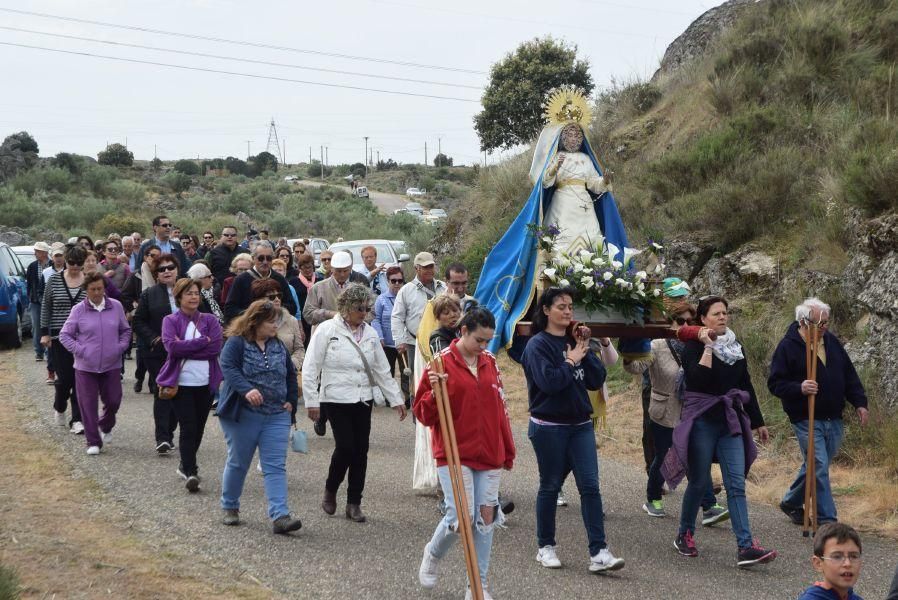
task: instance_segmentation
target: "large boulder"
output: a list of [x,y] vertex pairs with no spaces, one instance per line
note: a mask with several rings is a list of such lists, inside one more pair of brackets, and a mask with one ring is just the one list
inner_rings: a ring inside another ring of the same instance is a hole
[[16,231],[5,231],[0,233],[0,241],[11,246],[17,246],[28,245],[30,241],[28,236],[23,233]]
[[767,296],[772,292],[777,291],[780,281],[779,268],[775,260],[752,244],[748,244],[725,256],[710,258],[693,279],[693,287],[699,295],[708,293],[719,294],[726,296]]
[[14,134],[6,138],[0,146],[0,181],[12,178],[20,171],[30,169],[40,161],[37,152],[22,148],[22,142]]

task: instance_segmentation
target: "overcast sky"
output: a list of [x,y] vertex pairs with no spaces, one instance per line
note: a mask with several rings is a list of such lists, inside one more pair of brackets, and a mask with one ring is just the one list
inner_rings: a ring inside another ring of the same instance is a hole
[[[491,65],[524,41],[549,34],[578,46],[579,56],[588,60],[595,83],[602,87],[614,80],[650,77],[666,48],[696,17],[719,2],[652,0],[537,2],[530,0],[453,0],[340,0],[288,2],[221,0],[51,0],[40,2],[0,0],[0,8],[183,34],[172,35],[0,11],[0,42],[252,75],[450,98],[442,99],[208,72],[69,54],[0,44],[0,137],[25,129],[37,139],[43,157],[66,151],[95,156],[109,142],[127,142],[137,159],[152,159],[155,145],[160,158],[247,156],[247,140],[253,154],[266,149],[270,119],[274,118],[289,163],[308,160],[311,145],[315,159],[326,144],[330,164],[364,160],[364,135],[382,159],[423,163],[425,141],[431,162],[438,145],[460,165],[484,160],[472,124]],[[153,47],[157,50],[79,40],[72,37]],[[248,42],[244,45],[188,37]],[[230,58],[187,55],[185,51]]]

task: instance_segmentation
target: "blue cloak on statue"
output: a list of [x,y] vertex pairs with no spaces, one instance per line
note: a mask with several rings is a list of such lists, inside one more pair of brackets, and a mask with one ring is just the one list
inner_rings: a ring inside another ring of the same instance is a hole
[[[543,225],[543,218],[550,206],[555,188],[543,189],[543,180],[546,170],[557,152],[563,124],[547,127],[537,144],[531,178],[534,184],[526,204],[506,232],[489,253],[483,266],[475,293],[476,300],[492,312],[496,320],[495,335],[488,348],[494,354],[501,348],[511,346],[517,323],[524,317],[531,305],[536,288],[538,259],[537,241],[528,226],[532,224]],[[593,208],[606,241],[619,249],[618,260],[622,260],[623,249],[627,246],[627,236],[611,191],[593,197]],[[588,155],[600,176],[603,170],[585,136],[581,152]]]

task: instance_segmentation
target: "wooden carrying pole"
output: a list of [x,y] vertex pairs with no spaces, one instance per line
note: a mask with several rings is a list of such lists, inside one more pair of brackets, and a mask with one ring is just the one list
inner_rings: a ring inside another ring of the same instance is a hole
[[[469,512],[462,468],[459,457],[453,419],[446,382],[441,379],[440,385],[432,388],[437,407],[441,434],[443,439],[451,485],[455,503],[459,532],[461,536],[469,584],[474,600],[483,600],[483,592],[473,539],[472,525],[469,519]],[[445,372],[441,357],[436,355],[431,365],[435,373],[442,376]]]
[[[808,437],[806,457],[806,475],[804,501],[804,517],[802,534],[805,538],[817,533],[817,500],[815,450],[815,406],[816,394],[808,395]],[[818,327],[815,323],[807,322],[806,345],[807,379],[811,380],[816,382],[819,332]]]

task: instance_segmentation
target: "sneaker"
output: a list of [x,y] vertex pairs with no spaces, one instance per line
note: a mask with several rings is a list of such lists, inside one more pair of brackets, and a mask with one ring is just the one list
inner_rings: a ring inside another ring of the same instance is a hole
[[285,534],[299,530],[302,526],[301,521],[291,515],[284,515],[274,520],[272,524],[274,534]]
[[660,500],[654,500],[643,504],[642,508],[649,516],[658,518],[666,516],[663,506],[663,502]]
[[99,455],[100,453],[100,447],[96,446],[89,446],[86,451],[87,455]]
[[764,564],[770,562],[776,558],[777,554],[775,550],[764,549],[754,540],[752,546],[747,548],[739,548],[737,555],[737,566],[741,568],[746,568],[758,564]]
[[437,581],[438,571],[439,559],[433,556],[430,551],[430,543],[425,546],[418,574],[420,585],[426,589],[433,589]]
[[185,488],[191,493],[195,493],[199,491],[199,486],[200,482],[198,477],[196,475],[192,475],[186,478]]
[[156,452],[160,455],[165,455],[174,449],[173,445],[170,443],[165,441],[161,441],[156,446]]
[[76,421],[72,423],[70,433],[77,435],[83,435],[84,431],[83,425],[80,421]]
[[516,507],[514,501],[507,501],[503,503],[502,502],[501,507],[502,513],[506,516],[510,515],[514,511]]
[[557,506],[561,507],[565,507],[568,506],[568,501],[567,503],[566,497],[563,490],[560,490],[558,494],[557,501]]
[[606,548],[600,550],[598,554],[590,558],[589,571],[592,572],[601,572],[618,570],[624,568],[624,559],[616,557]]
[[560,568],[562,565],[560,560],[559,560],[555,551],[555,546],[549,545],[540,548],[536,556],[536,561],[546,568]]
[[45,381],[46,385],[55,385],[55,376],[51,375],[48,375]]
[[781,502],[779,505],[780,510],[787,515],[793,524],[798,525],[804,525],[804,512],[803,507],[797,507]]
[[236,509],[223,509],[223,516],[222,521],[224,525],[231,526],[235,526],[239,524],[239,511]]
[[141,380],[136,380],[133,386],[133,389],[135,393],[139,393],[142,391],[143,385],[143,381]]
[[185,482],[188,478],[188,476],[181,465],[179,465],[176,471],[177,475],[181,477]]
[[698,557],[698,551],[691,532],[688,531],[678,535],[675,541],[675,547],[681,555],[691,557]]
[[101,439],[104,445],[110,444],[112,440],[112,432],[104,432],[100,432]]
[[[483,597],[484,600],[494,600],[493,598],[485,586],[482,587]],[[468,586],[466,592],[465,600],[473,600],[473,593]]]
[[55,425],[60,426],[66,426],[66,414],[63,412],[58,412],[54,410],[54,421]]
[[44,359],[43,355],[38,354],[38,355],[35,356],[35,361],[38,362],[42,362]]
[[718,504],[715,505],[704,511],[703,512],[702,526],[710,526],[730,519],[730,515],[727,508],[725,508]]

